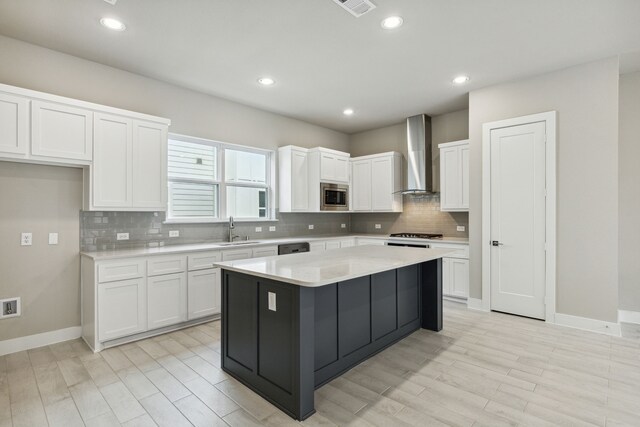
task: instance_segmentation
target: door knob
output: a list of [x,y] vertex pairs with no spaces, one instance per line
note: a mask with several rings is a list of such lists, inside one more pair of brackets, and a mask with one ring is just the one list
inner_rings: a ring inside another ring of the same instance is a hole
[[495,240],[491,242],[492,246],[501,246],[504,244],[499,242],[500,241],[495,241]]

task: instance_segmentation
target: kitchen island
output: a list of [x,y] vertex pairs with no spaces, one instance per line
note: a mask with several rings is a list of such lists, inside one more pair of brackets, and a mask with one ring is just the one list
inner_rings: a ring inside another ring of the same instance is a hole
[[314,390],[376,353],[421,328],[437,331],[442,330],[442,257],[451,252],[447,249],[424,249],[384,246],[359,246],[328,251],[321,254],[305,253],[216,263],[222,270],[222,366],[225,371],[265,398],[295,419],[303,420],[314,413]]

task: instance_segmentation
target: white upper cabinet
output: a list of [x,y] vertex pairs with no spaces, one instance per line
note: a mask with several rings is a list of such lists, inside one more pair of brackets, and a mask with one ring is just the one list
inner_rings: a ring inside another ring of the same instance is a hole
[[91,205],[84,207],[89,210],[166,210],[167,175],[167,126],[163,124],[134,120],[120,116],[97,113],[95,115],[94,161],[90,172],[91,176],[90,193]]
[[469,140],[462,140],[443,144],[439,144],[440,154],[440,183],[441,191],[440,198],[442,211],[469,211]]
[[402,188],[402,154],[395,152],[391,152],[354,158],[351,159],[353,179],[352,184],[352,210],[359,212],[402,212],[402,196],[400,192]]
[[309,172],[308,149],[290,146],[282,147],[278,150],[279,160],[279,206],[280,212],[307,212],[309,209]]
[[24,157],[27,153],[28,149],[29,125],[29,99],[4,93],[0,93],[0,154],[20,158]]
[[352,210],[357,211],[371,211],[372,207],[372,164],[371,160],[354,160],[352,162],[352,178],[353,176],[351,192],[352,190]]
[[31,130],[32,134],[32,156],[46,158],[76,160],[90,162],[93,157],[92,153],[93,131],[93,112],[86,109],[56,103],[34,100],[32,104]]
[[160,210],[166,210],[167,202],[167,161],[168,127],[163,124],[133,120],[132,165],[133,208],[138,208]]
[[332,150],[318,149],[320,158],[320,182],[326,182],[349,183],[349,155],[341,154]]

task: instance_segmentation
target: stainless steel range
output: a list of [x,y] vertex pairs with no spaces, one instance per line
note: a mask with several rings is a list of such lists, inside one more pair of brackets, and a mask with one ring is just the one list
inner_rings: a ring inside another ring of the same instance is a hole
[[411,247],[424,248],[428,248],[431,246],[426,242],[409,242],[401,240],[392,240],[396,238],[429,239],[430,240],[442,239],[444,234],[434,233],[404,233],[394,233],[390,234],[390,239],[387,243],[388,246],[398,246]]

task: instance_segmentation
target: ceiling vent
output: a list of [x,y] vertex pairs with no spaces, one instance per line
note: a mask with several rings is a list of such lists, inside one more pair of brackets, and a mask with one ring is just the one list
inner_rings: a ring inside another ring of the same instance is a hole
[[367,0],[332,0],[346,10],[354,16],[359,17],[370,11],[376,7],[371,1]]
[[115,5],[117,1],[118,0],[103,0],[106,2],[112,5]]

